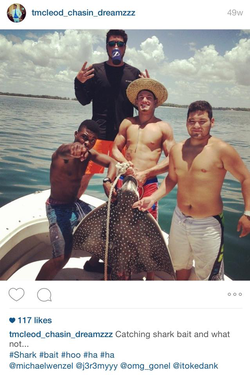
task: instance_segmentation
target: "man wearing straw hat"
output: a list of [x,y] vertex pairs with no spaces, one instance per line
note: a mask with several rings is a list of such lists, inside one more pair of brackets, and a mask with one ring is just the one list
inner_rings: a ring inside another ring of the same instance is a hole
[[[112,149],[112,157],[121,163],[129,161],[131,166],[126,173],[134,175],[138,182],[140,197],[144,197],[149,196],[158,189],[157,175],[167,171],[169,163],[168,155],[171,148],[175,143],[171,126],[155,116],[155,109],[167,100],[168,93],[165,87],[160,83],[150,78],[140,78],[130,83],[126,91],[127,96],[129,100],[138,110],[138,116],[125,118],[121,124]],[[90,271],[95,269],[98,259],[92,257],[90,261],[86,262],[84,269]],[[156,220],[159,212],[157,202],[149,211]],[[147,272],[147,280],[153,280],[154,276],[153,272]],[[158,162],[163,150],[166,157],[160,162]],[[122,184],[123,176],[118,183],[118,189]],[[121,152],[125,146],[125,155]]]
[[[113,157],[118,161],[122,163],[128,161],[132,164],[126,174],[133,174],[137,179],[139,186],[139,192],[141,196],[149,196],[158,188],[157,175],[167,171],[169,162],[168,155],[170,150],[174,143],[173,132],[170,125],[155,116],[155,109],[167,100],[168,93],[165,87],[160,83],[155,80],[148,78],[141,78],[131,82],[127,89],[127,97],[134,106],[138,108],[138,116],[124,119],[119,128],[119,132],[114,141],[112,152]],[[151,208],[150,212],[157,220],[157,204]],[[162,161],[158,163],[162,152],[163,151],[166,157]],[[121,151],[126,147],[125,156]]]
[[[148,78],[141,78],[131,82],[126,91],[128,98],[133,105],[138,108],[138,116],[126,118],[122,122],[119,129],[119,132],[114,141],[114,145],[112,151],[113,158],[122,163],[129,161],[131,166],[126,173],[134,175],[138,182],[140,198],[149,196],[158,189],[157,175],[168,171],[169,160],[168,155],[174,143],[173,131],[170,125],[155,116],[155,109],[167,100],[168,93],[165,87],[160,83],[155,80]],[[149,211],[156,220],[158,216],[158,207],[156,203]],[[147,272],[147,280],[153,280],[154,276],[153,272]],[[162,151],[164,152],[166,158],[159,162]],[[118,183],[118,189],[122,184],[123,175]],[[124,156],[122,152],[124,146],[126,150]]]

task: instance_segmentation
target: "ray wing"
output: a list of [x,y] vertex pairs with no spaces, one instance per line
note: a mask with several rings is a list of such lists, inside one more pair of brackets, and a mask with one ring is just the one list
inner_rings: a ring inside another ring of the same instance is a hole
[[83,219],[79,224],[76,229],[73,236],[73,250],[82,250],[90,252],[92,254],[100,256],[101,250],[105,244],[106,236],[106,231],[107,209],[107,203],[105,203],[100,206],[96,208],[83,218]]
[[[155,219],[148,213],[140,211],[136,209],[132,209],[125,214],[119,205],[111,204],[110,216],[109,235],[108,263],[112,270],[112,274],[119,274],[125,271],[125,274],[152,271],[163,271],[167,273],[174,279],[175,277],[170,255],[160,227]],[[107,207],[107,203],[104,204],[95,209],[86,216],[78,226],[74,234],[73,249],[79,249],[84,250],[104,260],[105,255],[106,233]]]

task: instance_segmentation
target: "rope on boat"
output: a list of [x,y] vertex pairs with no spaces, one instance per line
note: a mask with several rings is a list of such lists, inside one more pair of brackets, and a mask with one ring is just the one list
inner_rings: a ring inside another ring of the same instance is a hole
[[116,166],[117,170],[117,174],[116,178],[113,183],[110,190],[108,199],[107,214],[106,233],[105,255],[104,262],[104,280],[107,281],[108,279],[108,254],[109,240],[109,236],[110,216],[110,211],[111,203],[112,193],[121,175],[125,174],[126,170],[131,166],[129,162],[125,162],[121,163],[117,163]]

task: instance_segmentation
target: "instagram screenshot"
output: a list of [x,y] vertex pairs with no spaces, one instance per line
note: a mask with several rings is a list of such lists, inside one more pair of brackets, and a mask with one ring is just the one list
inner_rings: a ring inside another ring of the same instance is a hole
[[3,0],[0,6],[0,102],[1,148],[0,223],[1,373],[5,375],[34,373],[137,374],[148,372],[155,374],[249,374],[248,349],[250,302],[250,140],[249,136],[250,110],[250,54],[249,5],[241,0],[227,5],[213,1],[204,5],[197,1],[168,3],[158,2],[141,4],[129,1],[120,4],[114,1],[86,3],[76,0],[54,4],[50,1],[13,3]]

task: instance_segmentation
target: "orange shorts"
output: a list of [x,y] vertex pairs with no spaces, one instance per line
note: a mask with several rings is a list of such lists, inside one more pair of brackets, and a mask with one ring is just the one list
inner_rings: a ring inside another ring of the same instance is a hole
[[[107,155],[111,155],[111,153],[113,145],[113,141],[109,141],[101,140],[98,139],[96,142],[94,147],[92,148],[95,150],[99,153],[105,154]],[[96,173],[102,174],[104,171],[104,167],[100,166],[102,165],[97,164],[92,161],[90,161],[86,169],[85,174],[98,174]]]

